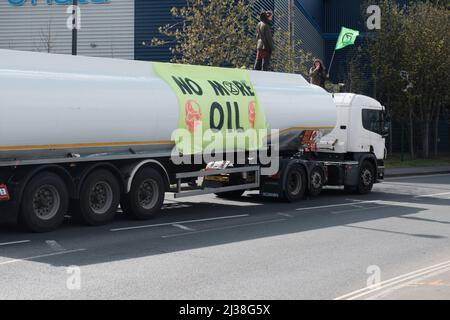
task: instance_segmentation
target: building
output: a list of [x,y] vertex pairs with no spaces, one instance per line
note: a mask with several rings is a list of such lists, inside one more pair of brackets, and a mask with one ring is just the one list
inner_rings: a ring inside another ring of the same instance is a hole
[[[170,9],[175,6],[180,7],[186,5],[186,0],[79,0],[81,12],[81,29],[78,34],[78,54],[83,55],[143,60],[166,61],[170,59],[169,47],[150,47],[143,43],[159,35],[158,27],[174,21],[170,14]],[[0,48],[39,51],[70,54],[72,32],[66,27],[70,20],[70,11],[66,12],[73,0],[0,0]],[[329,61],[334,44],[341,25],[352,27],[360,27],[360,9],[362,0],[256,0],[255,13],[264,9],[275,11],[275,26],[287,29],[290,20],[292,23],[294,38],[303,41],[305,49],[316,57]]]
[[[68,7],[73,0],[0,0],[0,48],[71,54],[72,32],[67,28],[67,23],[71,23],[70,18],[71,10],[67,14]],[[135,0],[79,0],[81,11],[81,28],[78,39],[78,51],[80,55],[123,58],[128,59],[135,59]]]

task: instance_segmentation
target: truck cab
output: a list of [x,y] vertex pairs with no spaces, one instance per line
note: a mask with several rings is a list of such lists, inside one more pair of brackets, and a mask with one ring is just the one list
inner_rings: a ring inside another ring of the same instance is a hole
[[361,153],[373,153],[377,160],[384,160],[386,156],[385,139],[387,132],[385,109],[378,101],[366,96],[347,93],[340,93],[332,95],[337,108],[337,124],[335,129],[328,135],[323,138],[318,147],[329,150],[332,145],[332,152],[341,154],[350,153],[360,154]]

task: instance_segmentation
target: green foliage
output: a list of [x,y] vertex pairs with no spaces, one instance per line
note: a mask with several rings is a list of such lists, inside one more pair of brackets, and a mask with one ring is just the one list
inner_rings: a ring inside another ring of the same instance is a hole
[[[379,4],[382,14],[381,29],[368,37],[363,46],[361,56],[366,55],[370,63],[370,67],[373,77],[374,96],[385,104],[394,118],[403,122],[409,122],[411,151],[413,146],[414,131],[419,131],[414,127],[414,120],[419,119],[423,121],[423,128],[420,128],[423,154],[428,157],[429,148],[430,126],[431,120],[438,119],[441,109],[449,105],[450,81],[450,46],[448,42],[450,33],[450,9],[447,1],[412,1],[406,6],[400,6],[395,0],[378,0],[369,4]],[[353,87],[362,74],[367,70],[356,57],[349,72],[349,81]]]
[[289,31],[284,31],[280,28],[274,32],[274,40],[276,44],[276,49],[273,55],[272,67],[273,71],[287,73],[297,73],[302,75],[307,78],[309,77],[309,66],[312,64],[313,58],[311,53],[307,53],[302,47],[303,43],[300,41],[293,41]]
[[164,35],[163,39],[156,38],[152,40],[152,45],[158,46],[169,43],[173,45],[171,49],[173,56],[172,62],[190,64],[216,66],[247,67],[251,65],[251,54],[255,49],[255,40],[253,33],[256,28],[256,21],[252,16],[253,0],[187,0],[187,5],[182,8],[172,8],[171,12],[178,22],[172,25],[165,25],[158,30]]

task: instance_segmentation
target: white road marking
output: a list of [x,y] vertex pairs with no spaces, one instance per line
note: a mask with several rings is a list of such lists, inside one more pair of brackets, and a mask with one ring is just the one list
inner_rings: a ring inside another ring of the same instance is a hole
[[445,192],[443,193],[438,193],[434,194],[424,195],[415,196],[415,198],[418,198],[433,197],[446,195],[450,195],[450,192]]
[[357,209],[353,209],[338,211],[333,211],[330,213],[334,214],[337,214],[350,212],[354,212],[368,210],[378,209],[381,208],[389,207],[392,205],[379,205],[381,206],[371,207],[361,207]]
[[365,207],[361,206],[358,205],[353,204],[349,206],[351,206],[352,207],[359,208],[363,208]]
[[394,285],[407,281],[411,281],[424,276],[431,273],[445,269],[450,268],[450,260],[442,263],[431,266],[424,268],[405,274],[383,281],[377,284],[360,289],[349,293],[334,299],[335,300],[354,300],[381,290],[386,289]]
[[272,219],[274,220],[270,220],[252,223],[243,224],[230,226],[214,228],[206,229],[197,231],[182,233],[170,235],[165,235],[160,237],[163,238],[172,238],[191,235],[196,234],[204,233],[214,231],[219,231],[223,230],[232,229],[249,226],[253,226],[258,225],[272,223],[285,221],[288,219]]
[[277,213],[277,215],[290,218],[293,218],[293,216],[289,214],[285,213]]
[[27,243],[31,241],[29,240],[20,240],[22,241],[17,241],[2,243],[0,243],[0,246],[4,246],[18,244]]
[[240,215],[229,216],[219,217],[202,219],[171,222],[158,224],[148,225],[130,227],[118,228],[110,229],[111,232],[124,231],[149,228],[164,226],[170,226],[174,224],[184,224],[200,222],[214,221],[221,220],[239,218],[247,217],[250,215],[248,214],[244,214]]
[[171,225],[174,227],[187,231],[194,231],[196,230],[183,225],[175,223],[176,224]]
[[80,252],[88,250],[86,249],[75,249],[77,250],[72,250],[57,252],[35,256],[17,259],[7,260],[9,261],[0,262],[0,266],[9,264],[22,262],[39,259],[49,257],[55,256],[68,254]]
[[61,251],[65,251],[64,247],[61,246],[57,241],[53,240],[45,240],[46,244],[54,251],[59,252]]
[[402,289],[410,285],[420,284],[421,282],[425,281],[430,278],[436,277],[444,273],[447,273],[450,269],[450,268],[443,268],[436,271],[429,273],[425,274],[424,276],[420,276],[411,280],[399,284],[381,291],[381,292],[371,295],[365,298],[365,300],[376,300],[381,297],[386,296],[394,292]]
[[300,211],[311,210],[318,209],[329,208],[345,206],[351,206],[355,204],[359,204],[376,203],[380,201],[381,200],[374,200],[370,201],[360,201],[356,203],[345,203],[330,205],[319,206],[313,207],[298,208],[295,210]]

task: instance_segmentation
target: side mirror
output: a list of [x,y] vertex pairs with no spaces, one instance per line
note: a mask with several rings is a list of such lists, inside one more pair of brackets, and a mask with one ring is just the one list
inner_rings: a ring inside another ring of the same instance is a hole
[[382,134],[381,134],[383,138],[385,138],[389,137],[390,131],[390,123],[388,123],[384,122],[383,125],[382,130]]

